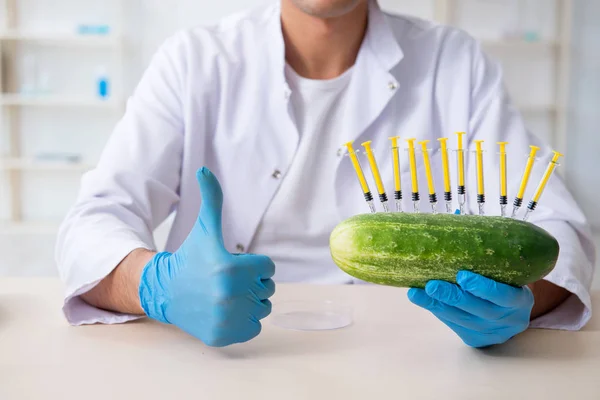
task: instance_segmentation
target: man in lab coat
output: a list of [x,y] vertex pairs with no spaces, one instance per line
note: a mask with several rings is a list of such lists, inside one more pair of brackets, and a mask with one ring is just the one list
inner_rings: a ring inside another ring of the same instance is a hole
[[[463,32],[414,18],[384,14],[375,0],[282,0],[268,6],[231,17],[214,26],[183,31],[166,41],[152,60],[95,169],[84,176],[80,195],[60,229],[57,250],[58,269],[67,287],[64,312],[70,324],[119,323],[145,316],[175,325],[213,347],[249,341],[261,332],[261,320],[269,315],[276,282],[359,283],[334,266],[327,247],[330,231],[344,218],[367,211],[350,163],[338,150],[344,142],[372,140],[383,177],[389,185],[392,175],[388,137],[399,135],[432,141],[465,130],[467,146],[482,138],[488,148],[484,168],[488,177],[498,176],[495,142],[510,142],[509,188],[516,187],[520,178],[521,157],[532,143],[541,146],[544,161],[551,150],[526,132],[522,119],[504,92],[500,68],[484,55],[478,43]],[[559,178],[553,177],[531,221],[555,235],[561,246],[559,261],[550,276],[525,288],[509,287],[468,272],[458,273],[456,285],[432,280],[425,290],[410,290],[410,301],[432,312],[469,346],[480,347],[501,343],[530,327],[579,330],[590,319],[590,286],[595,255],[584,216]],[[174,211],[175,217],[165,252],[156,253],[152,231]],[[497,185],[488,185],[488,213],[499,215]],[[441,156],[434,150],[431,161],[438,186],[441,182]],[[467,160],[468,189],[475,187],[473,159]],[[473,191],[468,191],[468,211],[473,213],[477,205]],[[407,159],[402,157],[403,181],[409,182]]]

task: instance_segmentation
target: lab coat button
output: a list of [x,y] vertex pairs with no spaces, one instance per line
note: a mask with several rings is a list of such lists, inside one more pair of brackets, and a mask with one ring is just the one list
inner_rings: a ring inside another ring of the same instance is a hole
[[245,251],[245,249],[244,245],[240,244],[237,244],[236,249],[238,253],[244,253]]
[[275,179],[279,179],[283,176],[282,175],[281,171],[277,170],[275,170],[272,175],[273,178]]
[[392,91],[397,89],[398,85],[397,86],[396,82],[390,81],[388,85],[389,89]]

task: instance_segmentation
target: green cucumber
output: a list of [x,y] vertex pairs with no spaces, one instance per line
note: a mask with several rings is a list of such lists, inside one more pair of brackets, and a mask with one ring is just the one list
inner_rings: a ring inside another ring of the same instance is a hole
[[388,286],[424,288],[429,280],[442,280],[455,283],[457,271],[469,270],[499,282],[519,287],[540,280],[553,269],[558,259],[559,247],[557,240],[545,230],[530,223],[509,218],[486,216],[439,214],[383,213],[357,215],[342,222],[333,231],[330,238],[331,257],[339,268],[354,277],[364,281]]

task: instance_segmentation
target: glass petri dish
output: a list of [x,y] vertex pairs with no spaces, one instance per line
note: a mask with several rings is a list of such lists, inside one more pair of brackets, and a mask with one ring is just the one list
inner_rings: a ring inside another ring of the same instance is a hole
[[274,305],[271,319],[271,323],[276,326],[288,330],[311,331],[320,331],[341,329],[351,325],[353,321],[352,310],[350,306],[344,305],[331,301],[318,301],[314,302],[300,301],[291,301],[289,302],[284,302]]

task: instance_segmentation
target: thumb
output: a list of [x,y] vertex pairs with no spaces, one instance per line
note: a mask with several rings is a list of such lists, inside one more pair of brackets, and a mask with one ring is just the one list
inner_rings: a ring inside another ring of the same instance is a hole
[[205,236],[204,244],[211,246],[209,248],[215,252],[213,254],[226,253],[223,241],[222,226],[222,216],[223,194],[220,184],[214,174],[207,168],[203,167],[197,173],[197,179],[200,187],[201,197],[201,206],[197,222],[200,228],[200,234]]

